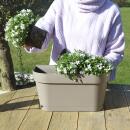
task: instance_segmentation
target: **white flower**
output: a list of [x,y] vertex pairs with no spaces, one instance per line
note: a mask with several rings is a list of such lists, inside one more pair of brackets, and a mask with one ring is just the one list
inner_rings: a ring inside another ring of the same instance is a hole
[[99,66],[98,69],[101,70],[102,68],[102,66]]
[[15,35],[15,33],[11,33],[11,37],[14,37]]
[[27,12],[29,13],[33,12],[29,9],[27,9]]
[[97,58],[94,56],[92,56],[92,59],[95,60]]
[[36,19],[32,19],[31,18],[30,23],[33,23],[35,20]]
[[65,67],[63,70],[63,71],[66,75],[67,73],[67,71]]
[[76,64],[72,63],[71,66],[72,68],[76,68],[77,67]]
[[89,60],[85,60],[85,63],[89,63],[90,61]]
[[26,13],[26,10],[24,9],[19,12],[21,13]]
[[25,29],[25,25],[22,23],[20,26],[20,27],[23,31]]
[[87,65],[87,67],[90,71],[91,69],[91,65]]
[[5,31],[8,31],[9,30],[9,26],[7,25],[5,29]]
[[63,68],[63,67],[62,63],[59,68]]
[[97,67],[100,71],[103,67],[101,63],[97,65]]
[[19,33],[20,32],[15,32],[15,35],[18,35]]
[[20,39],[16,39],[16,42],[20,41],[18,40]]
[[88,71],[88,68],[85,68],[85,71]]
[[8,36],[5,36],[5,40],[8,41]]
[[74,64],[79,65],[80,63],[80,61],[76,61],[76,63]]
[[84,72],[82,71],[78,72],[82,75],[84,75]]
[[17,16],[22,16],[21,12],[20,14],[17,14]]
[[86,55],[81,53],[80,56],[83,57]]
[[17,30],[19,27],[20,26],[17,26],[13,27]]
[[61,72],[60,68],[57,67],[57,72]]

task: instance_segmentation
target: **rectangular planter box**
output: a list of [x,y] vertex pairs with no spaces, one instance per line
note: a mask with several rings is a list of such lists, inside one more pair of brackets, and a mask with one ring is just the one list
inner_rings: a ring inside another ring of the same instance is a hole
[[87,76],[81,80],[84,82],[76,82],[69,79],[63,75],[59,74],[56,73],[56,69],[55,66],[45,65],[38,65],[33,71],[33,75],[36,82],[36,86],[38,93],[40,104],[43,110],[52,111],[98,111],[102,109],[103,107],[105,96],[105,92],[107,84],[107,77],[106,75],[98,77],[93,75]]

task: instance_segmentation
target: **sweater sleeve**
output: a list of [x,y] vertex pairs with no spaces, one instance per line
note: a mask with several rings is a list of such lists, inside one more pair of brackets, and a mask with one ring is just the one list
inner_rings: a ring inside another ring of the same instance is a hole
[[39,49],[35,47],[33,47],[29,49],[25,48],[25,50],[29,53],[36,52],[40,52],[48,48],[48,44],[53,33],[55,22],[56,9],[55,11],[56,7],[56,4],[57,0],[54,0],[53,2],[44,16],[39,19],[36,23],[35,26],[41,29],[46,31],[46,33],[47,31],[46,36],[43,42],[41,49]]
[[113,70],[111,74],[110,79],[113,80],[115,76],[115,71],[117,66],[121,61],[123,59],[124,53],[125,42],[124,39],[124,34],[123,32],[121,18],[120,13],[118,13],[114,19],[111,27],[109,32],[106,46],[104,56],[106,58],[110,61],[112,62],[113,66]]

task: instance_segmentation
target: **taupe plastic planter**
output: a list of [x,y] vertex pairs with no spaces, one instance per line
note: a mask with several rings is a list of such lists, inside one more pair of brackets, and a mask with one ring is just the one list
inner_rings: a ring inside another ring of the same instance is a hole
[[33,75],[36,82],[36,87],[37,89],[40,102],[40,104],[43,110],[52,111],[98,111],[102,109],[103,107],[105,96],[105,91],[107,84],[107,76],[103,76],[99,77],[91,75],[84,78],[82,79],[83,83],[76,82],[69,79],[63,75],[57,74],[56,71],[55,66],[45,65],[38,65],[33,71]]

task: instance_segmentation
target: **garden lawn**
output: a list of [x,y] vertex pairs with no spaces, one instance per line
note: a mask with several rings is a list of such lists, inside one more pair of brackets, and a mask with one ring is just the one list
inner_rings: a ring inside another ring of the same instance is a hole
[[117,70],[117,77],[115,81],[111,83],[127,84],[130,84],[130,7],[123,7],[120,9],[121,11],[122,20],[123,24],[123,28],[125,35],[125,40],[126,44],[125,49],[125,53],[123,61],[122,61]]
[[[124,59],[120,65],[119,66],[117,70],[117,77],[115,81],[110,83],[126,84],[130,84],[130,7],[123,7],[122,9],[121,7],[121,12],[123,24],[123,28],[125,33],[125,38],[126,44],[125,55]],[[37,53],[29,54],[24,51],[26,50],[22,50],[24,67],[25,72],[30,72],[28,73],[32,72],[32,70],[35,66],[37,64],[47,64],[49,63],[49,59],[51,47],[51,44],[48,49],[45,51],[41,53]],[[14,65],[15,71],[20,71],[18,58],[17,53],[17,52],[16,48],[15,48],[10,45],[11,51],[12,56]]]
[[[46,51],[45,49],[44,52],[40,53],[39,52],[33,53],[27,53],[22,47],[22,56],[23,62],[24,72],[31,73],[32,73],[32,69],[38,64],[49,64],[49,60],[51,49],[51,43]],[[11,51],[14,67],[15,71],[21,71],[19,60],[18,53],[18,49],[14,47],[11,45],[10,46]]]

